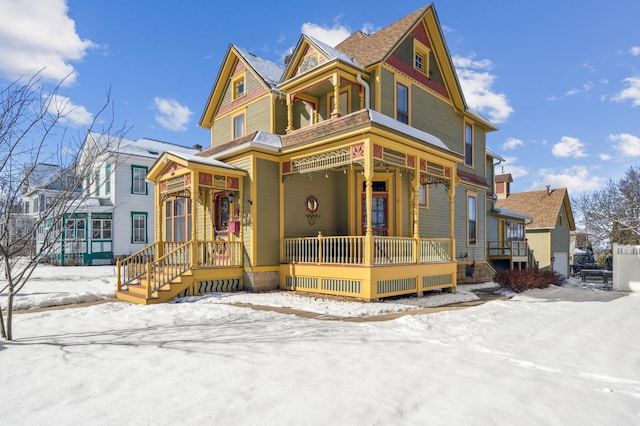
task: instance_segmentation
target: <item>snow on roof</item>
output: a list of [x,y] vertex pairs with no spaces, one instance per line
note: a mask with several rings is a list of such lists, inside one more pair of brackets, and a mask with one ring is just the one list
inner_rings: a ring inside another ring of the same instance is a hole
[[428,133],[415,128],[392,118],[373,110],[369,110],[369,114],[371,121],[381,124],[408,135],[429,143],[443,150],[459,155],[461,154],[451,150],[437,137]]
[[171,151],[167,151],[167,153],[187,161],[205,165],[215,166],[218,167],[235,170],[242,170],[234,166],[212,158],[208,157],[197,156],[193,154],[188,153]]
[[525,214],[506,209],[494,206],[493,210],[497,213],[504,216],[509,216],[526,220],[532,221],[533,217]]
[[262,58],[246,50],[234,45],[236,49],[249,64],[263,79],[267,83],[272,87],[275,87],[280,80],[284,71],[284,68],[271,61]]
[[[28,177],[28,186],[31,188],[43,188],[45,187],[54,180],[60,178],[63,169],[58,165],[43,163],[39,163],[34,165],[32,164],[25,166],[25,172],[29,172]],[[28,169],[32,169],[30,173]]]
[[169,151],[187,153],[197,153],[197,149],[162,141],[146,138],[142,138],[135,140],[115,137],[108,135],[91,132],[90,135],[94,141],[99,150],[105,151],[117,152],[121,154],[134,155],[152,158],[158,158],[164,152]]
[[305,38],[306,37],[315,44],[331,59],[336,58],[342,61],[353,65],[361,69],[363,68],[359,65],[357,63],[353,57],[335,48],[330,46],[311,36],[305,34]]
[[487,146],[486,149],[486,153],[487,155],[492,157],[501,161],[505,161],[505,159],[498,154]]

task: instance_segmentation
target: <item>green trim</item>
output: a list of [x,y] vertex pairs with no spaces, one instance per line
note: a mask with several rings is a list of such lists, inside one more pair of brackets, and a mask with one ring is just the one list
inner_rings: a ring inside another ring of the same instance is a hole
[[104,182],[105,188],[105,195],[110,195],[111,193],[111,164],[106,164],[105,169],[105,184]]
[[[136,165],[131,165],[131,194],[142,195],[147,195],[148,193],[148,184],[146,180],[146,176],[148,171],[148,167],[144,166]],[[134,170],[144,170],[144,174],[145,178],[144,183],[144,192],[134,192],[134,185],[135,181],[134,174]]]
[[[148,212],[131,212],[131,244],[147,244],[148,240]],[[135,228],[134,230],[135,222],[135,216],[144,216],[144,241],[135,241]]]

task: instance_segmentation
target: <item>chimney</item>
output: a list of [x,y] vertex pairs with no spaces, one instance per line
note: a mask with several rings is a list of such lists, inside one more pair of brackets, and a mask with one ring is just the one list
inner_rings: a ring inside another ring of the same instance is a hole
[[550,185],[546,185],[547,195],[551,195],[551,189]]
[[509,173],[505,174],[495,175],[495,193],[498,199],[503,199],[507,198],[510,194],[510,185],[513,181],[511,174]]

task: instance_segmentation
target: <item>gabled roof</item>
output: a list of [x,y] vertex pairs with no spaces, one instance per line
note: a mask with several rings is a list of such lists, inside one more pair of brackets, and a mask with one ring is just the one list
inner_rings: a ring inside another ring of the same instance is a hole
[[272,88],[274,88],[280,80],[283,74],[284,68],[277,64],[268,60],[261,58],[246,50],[236,46],[234,48],[259,77]]
[[29,164],[24,166],[25,173],[29,173],[27,177],[28,185],[29,189],[37,189],[35,188],[44,189],[52,182],[60,178],[63,171],[63,169],[58,165],[43,163],[36,164]]
[[527,229],[552,229],[556,227],[557,220],[563,206],[565,208],[570,230],[575,230],[575,225],[568,195],[568,192],[566,188],[555,189],[517,193],[512,193],[505,199],[498,200],[496,203],[497,208],[510,210],[533,217],[533,221],[527,225]]
[[425,6],[388,26],[381,29],[375,33],[367,35],[358,30],[335,47],[337,49],[351,55],[359,65],[366,67],[383,60],[391,53],[398,43],[421,18],[430,6]]
[[268,60],[261,58],[246,50],[230,44],[221,65],[213,87],[206,102],[204,110],[198,125],[207,128],[222,97],[227,83],[227,77],[231,75],[236,59],[242,62],[262,83],[266,90],[274,90],[276,84],[280,81],[284,68]]
[[131,155],[150,158],[158,158],[163,152],[168,151],[186,153],[195,153],[199,151],[195,149],[172,143],[146,138],[142,138],[135,140],[110,136],[110,135],[91,132],[86,136],[85,145],[87,140],[92,140],[100,153],[106,151],[120,154]]
[[446,88],[452,101],[456,107],[484,125],[489,131],[498,130],[497,126],[479,113],[470,109],[467,104],[454,66],[433,4],[429,4],[370,35],[365,34],[360,31],[355,33],[336,46],[337,49],[353,57],[358,64],[366,68],[386,60],[419,23],[423,22],[431,37],[432,47],[445,81]]

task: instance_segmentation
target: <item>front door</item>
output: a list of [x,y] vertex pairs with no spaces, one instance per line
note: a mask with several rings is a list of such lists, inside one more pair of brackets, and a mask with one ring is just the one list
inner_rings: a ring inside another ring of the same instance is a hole
[[[372,211],[371,220],[372,232],[374,236],[385,236],[389,235],[389,211],[387,185],[387,181],[374,181],[373,184]],[[367,218],[366,205],[366,193],[362,192],[361,230],[363,236],[366,232]]]

